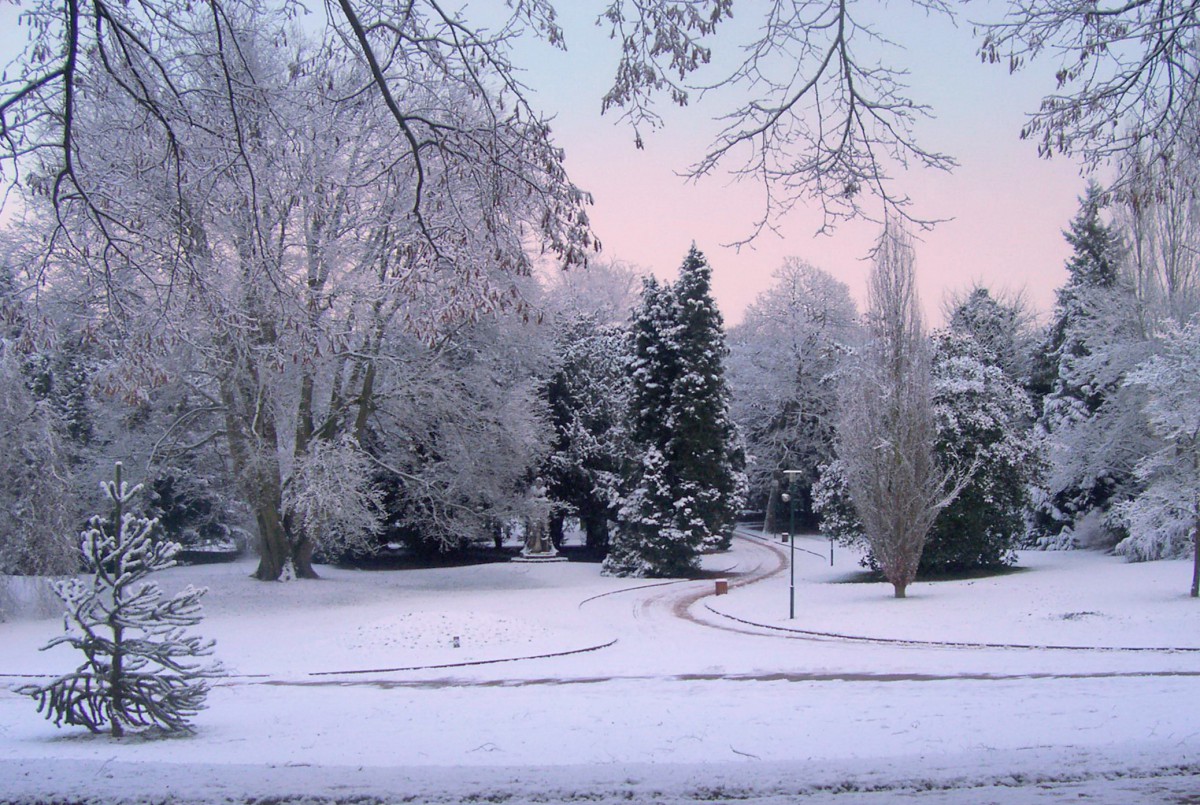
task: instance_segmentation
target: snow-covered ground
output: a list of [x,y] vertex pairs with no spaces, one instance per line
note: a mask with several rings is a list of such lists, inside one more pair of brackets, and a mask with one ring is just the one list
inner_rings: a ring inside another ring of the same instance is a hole
[[7,687],[75,665],[70,649],[37,650],[61,626],[54,616],[0,622],[0,801],[273,802],[649,801],[828,802],[1197,802],[1200,790],[1200,604],[1186,596],[1191,567],[1181,561],[1134,565],[1093,553],[1023,553],[1020,572],[984,579],[914,584],[904,602],[892,599],[887,585],[856,583],[857,558],[840,549],[830,569],[827,543],[805,538],[796,545],[796,619],[788,619],[787,545],[741,538],[730,553],[706,558],[707,568],[730,579],[730,595],[715,597],[713,580],[667,583],[601,578],[596,564],[507,564],[394,572],[324,569],[322,581],[264,584],[250,580],[251,563],[176,568],[161,575],[164,588],[193,583],[210,586],[201,634],[218,639],[217,654],[232,675],[215,685],[192,737],[113,740],[54,727]]

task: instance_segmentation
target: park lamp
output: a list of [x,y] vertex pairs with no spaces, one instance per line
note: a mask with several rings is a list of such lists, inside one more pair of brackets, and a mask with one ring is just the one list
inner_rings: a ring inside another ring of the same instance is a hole
[[783,500],[789,504],[789,531],[790,557],[789,608],[789,619],[794,619],[795,615],[795,503],[794,485],[796,476],[801,474],[801,470],[784,470],[783,474],[787,476],[788,480],[787,492],[782,495]]

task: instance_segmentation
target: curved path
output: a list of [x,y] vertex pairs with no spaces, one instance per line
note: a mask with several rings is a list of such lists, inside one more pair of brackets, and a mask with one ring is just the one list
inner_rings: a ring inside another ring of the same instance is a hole
[[[1105,646],[926,640],[893,638],[841,632],[806,629],[767,623],[732,615],[706,604],[704,610],[729,622],[778,636],[794,639],[832,640],[883,645],[948,649],[990,649],[1036,651],[1057,651],[1131,653],[1200,653],[1200,646]],[[734,536],[745,544],[752,545],[771,553],[778,562],[778,567],[765,573],[758,570],[769,563],[765,560],[735,584],[732,580],[729,587],[740,586],[763,580],[783,571],[787,566],[788,552],[771,542],[743,531]],[[700,594],[691,599],[682,610],[676,610],[680,616],[713,628],[724,628],[746,634],[763,634],[763,632],[742,629],[695,617],[686,609],[709,594]]]

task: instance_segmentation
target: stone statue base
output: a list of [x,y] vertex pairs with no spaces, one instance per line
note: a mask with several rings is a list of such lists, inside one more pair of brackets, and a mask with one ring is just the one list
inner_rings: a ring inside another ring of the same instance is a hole
[[543,563],[564,562],[568,561],[568,558],[559,554],[555,549],[552,548],[548,551],[543,551],[537,552],[524,549],[519,556],[513,557],[511,561],[521,563]]

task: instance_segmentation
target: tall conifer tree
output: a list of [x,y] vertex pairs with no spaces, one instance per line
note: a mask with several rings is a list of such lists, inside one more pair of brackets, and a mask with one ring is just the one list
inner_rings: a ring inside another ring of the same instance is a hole
[[1075,542],[1080,521],[1090,513],[1106,511],[1131,473],[1109,461],[1107,457],[1089,458],[1091,448],[1078,450],[1074,435],[1089,432],[1106,419],[1105,408],[1112,397],[1121,393],[1124,372],[1106,356],[1109,342],[1118,337],[1137,342],[1137,334],[1115,332],[1127,329],[1135,320],[1124,307],[1135,303],[1120,280],[1121,242],[1117,229],[1102,220],[1103,196],[1097,185],[1090,185],[1065,236],[1074,250],[1066,265],[1070,278],[1059,291],[1054,318],[1046,340],[1035,362],[1032,392],[1042,395],[1039,428],[1050,449],[1051,469],[1034,505],[1032,536],[1044,545],[1062,548]]
[[630,363],[630,434],[633,447],[631,486],[619,514],[619,528],[604,569],[613,575],[678,576],[695,571],[701,549],[728,547],[733,522],[745,493],[744,461],[734,425],[729,417],[729,392],[724,376],[725,344],[721,318],[711,297],[711,270],[702,254],[693,245],[682,267],[679,282],[661,287],[654,279],[647,280],[632,325],[632,357]]
[[679,524],[684,528],[696,532],[703,548],[723,550],[729,548],[733,524],[745,494],[744,461],[736,428],[729,415],[730,393],[723,368],[728,355],[722,318],[711,295],[711,269],[702,253],[693,245],[684,261],[674,291],[677,322],[676,350],[679,373],[671,394],[672,429],[667,455],[677,480],[677,501],[684,504],[691,521]]

